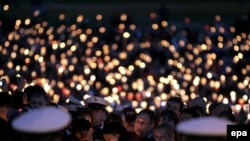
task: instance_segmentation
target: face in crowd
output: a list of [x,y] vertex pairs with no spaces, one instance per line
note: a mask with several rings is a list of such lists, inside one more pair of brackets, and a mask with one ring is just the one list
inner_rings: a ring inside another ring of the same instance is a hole
[[47,96],[45,95],[47,94],[42,93],[38,92],[40,93],[34,93],[30,99],[30,105],[31,109],[34,109],[44,107],[49,105],[49,100]]
[[154,128],[154,121],[151,120],[149,115],[145,113],[139,113],[139,115],[137,115],[134,126],[134,131],[137,135],[141,137],[145,137],[148,133],[148,132]]

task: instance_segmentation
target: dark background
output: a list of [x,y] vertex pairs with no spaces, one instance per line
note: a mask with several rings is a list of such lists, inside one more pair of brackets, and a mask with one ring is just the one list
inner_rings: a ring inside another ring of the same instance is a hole
[[215,15],[221,15],[223,20],[229,24],[234,23],[236,16],[242,13],[248,12],[250,8],[250,0],[207,0],[203,1],[191,0],[4,0],[1,2],[7,1],[12,2],[15,8],[9,12],[11,16],[14,16],[20,18],[24,18],[32,16],[32,9],[33,7],[32,2],[41,5],[45,8],[46,14],[46,18],[51,21],[56,21],[59,14],[64,13],[68,20],[75,20],[76,16],[80,14],[84,15],[91,20],[94,19],[97,14],[102,14],[104,18],[102,20],[108,24],[110,17],[120,13],[125,13],[129,14],[132,18],[135,24],[149,24],[148,21],[149,15],[152,11],[157,13],[161,6],[162,5],[166,6],[169,16],[169,21],[178,23],[182,23],[185,17],[190,17],[191,22],[200,24],[206,22],[212,22]]

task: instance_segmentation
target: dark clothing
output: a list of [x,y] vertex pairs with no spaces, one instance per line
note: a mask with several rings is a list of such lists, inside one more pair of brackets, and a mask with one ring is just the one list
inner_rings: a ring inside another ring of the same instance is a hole
[[4,120],[5,119],[0,118],[0,141],[12,141],[11,134],[12,136],[11,132],[12,132],[10,127],[11,127],[8,121]]
[[133,141],[155,141],[153,134],[153,130],[152,132],[148,132],[150,133],[144,137],[140,137],[134,133],[133,134]]
[[93,130],[94,128],[93,136],[93,140],[99,140],[97,141],[101,140],[99,141],[103,140],[104,141],[103,135],[102,128],[101,126],[94,126]]

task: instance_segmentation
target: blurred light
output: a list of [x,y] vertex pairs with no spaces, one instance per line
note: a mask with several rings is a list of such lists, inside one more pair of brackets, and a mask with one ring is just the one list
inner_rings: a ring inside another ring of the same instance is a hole
[[25,21],[25,25],[29,25],[31,22],[31,20],[30,19],[26,19]]
[[123,35],[124,38],[129,38],[130,37],[130,33],[128,32],[124,32]]
[[104,17],[100,14],[99,14],[97,15],[96,16],[96,20],[101,21],[103,18]]
[[6,11],[10,10],[9,9],[9,4],[8,6],[7,4],[3,6],[3,10]]
[[59,20],[65,20],[65,14],[60,14],[59,16]]
[[104,27],[100,27],[99,30],[100,33],[104,33],[106,30],[106,28]]
[[126,21],[127,19],[127,14],[122,14],[120,17],[121,22],[122,21]]
[[158,24],[154,23],[153,25],[152,23],[152,29],[157,30],[158,30]]
[[148,105],[149,104],[145,101],[141,101],[140,103],[140,107],[143,109],[145,109]]
[[79,23],[83,22],[84,18],[84,16],[82,15],[78,15],[76,21]]
[[138,107],[138,102],[135,100],[134,99],[131,103],[132,107],[134,108]]
[[151,19],[155,19],[157,15],[155,14],[157,13],[151,12],[153,13],[149,13],[151,14],[149,15]]
[[130,26],[130,30],[135,30],[136,29],[136,25],[132,24]]
[[162,21],[161,24],[163,27],[167,27],[168,26],[168,22],[166,21]]

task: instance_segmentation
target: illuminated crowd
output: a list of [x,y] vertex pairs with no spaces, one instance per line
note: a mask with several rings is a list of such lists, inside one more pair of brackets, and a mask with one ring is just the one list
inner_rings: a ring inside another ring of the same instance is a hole
[[[220,15],[216,15],[213,23],[204,24],[202,29],[197,31],[192,29],[192,24],[187,17],[180,27],[174,24],[170,24],[169,20],[160,19],[158,14],[153,12],[149,15],[148,19],[152,24],[144,26],[133,24],[126,13],[122,13],[116,20],[116,24],[104,25],[102,21],[105,17],[100,14],[96,15],[96,19],[90,24],[85,21],[89,18],[82,15],[78,15],[75,21],[67,21],[67,16],[63,13],[58,16],[58,24],[54,25],[51,21],[47,21],[39,16],[39,12],[35,11],[33,17],[22,19],[15,19],[13,30],[7,33],[1,34],[0,49],[0,76],[7,79],[11,84],[11,78],[19,74],[26,79],[27,85],[32,84],[38,84],[42,86],[54,101],[61,103],[68,102],[70,96],[82,102],[89,96],[103,96],[111,103],[113,107],[126,106],[131,106],[136,109],[146,108],[157,109],[165,105],[167,100],[171,96],[179,96],[185,102],[198,96],[203,97],[208,105],[212,102],[216,101],[234,105],[239,104],[243,105],[250,103],[249,97],[250,93],[250,59],[249,55],[250,47],[250,36],[249,32],[235,32],[238,30],[232,25],[228,25],[224,23]],[[60,98],[58,102],[58,95]]]

